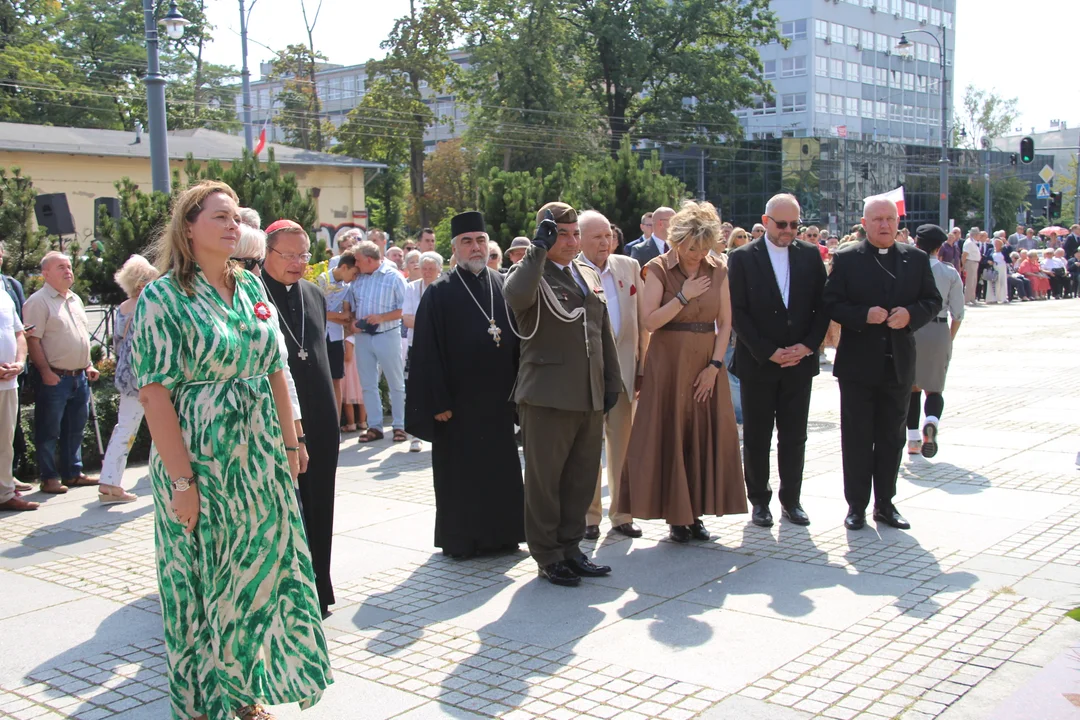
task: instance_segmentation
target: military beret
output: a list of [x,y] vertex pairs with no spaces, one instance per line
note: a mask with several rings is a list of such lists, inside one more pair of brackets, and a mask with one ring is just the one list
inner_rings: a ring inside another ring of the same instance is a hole
[[568,204],[560,202],[548,202],[537,212],[536,221],[538,225],[544,219],[546,210],[552,213],[554,221],[558,224],[567,224],[576,223],[578,219],[576,210]]

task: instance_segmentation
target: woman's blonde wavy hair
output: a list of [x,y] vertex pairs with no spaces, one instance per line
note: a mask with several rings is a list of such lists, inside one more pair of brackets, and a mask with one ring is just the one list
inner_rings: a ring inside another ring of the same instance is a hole
[[[173,205],[170,223],[152,245],[150,254],[162,275],[171,272],[173,280],[188,295],[194,295],[194,280],[197,268],[191,241],[187,234],[188,228],[201,214],[206,198],[218,193],[226,195],[239,205],[238,197],[230,186],[221,182],[207,180],[190,187],[177,198]],[[228,263],[225,280],[230,286],[234,286],[240,267],[238,263]]]
[[721,233],[721,219],[714,205],[706,201],[702,202],[685,200],[679,210],[670,221],[668,241],[671,246],[676,248],[686,244],[688,249],[711,250],[718,244]]

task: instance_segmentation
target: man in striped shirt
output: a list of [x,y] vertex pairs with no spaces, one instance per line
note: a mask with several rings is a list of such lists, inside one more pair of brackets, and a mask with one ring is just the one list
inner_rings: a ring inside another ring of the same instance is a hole
[[394,442],[402,442],[408,439],[404,429],[404,359],[402,354],[400,329],[406,286],[405,280],[395,267],[382,261],[380,248],[368,239],[357,244],[353,251],[360,274],[348,287],[348,304],[356,320],[356,340],[355,359],[369,416],[369,428],[359,439],[360,444],[382,439],[381,404],[378,381],[380,368],[387,381],[390,398]]

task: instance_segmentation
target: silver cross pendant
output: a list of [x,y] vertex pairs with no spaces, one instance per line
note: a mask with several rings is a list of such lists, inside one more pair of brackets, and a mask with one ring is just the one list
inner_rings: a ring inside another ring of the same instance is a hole
[[490,325],[487,331],[489,335],[491,335],[494,342],[495,342],[496,346],[500,346],[501,338],[501,330],[494,322],[494,320],[490,320]]
[[305,348],[300,348],[297,355],[301,361],[306,361],[308,358],[308,353]]

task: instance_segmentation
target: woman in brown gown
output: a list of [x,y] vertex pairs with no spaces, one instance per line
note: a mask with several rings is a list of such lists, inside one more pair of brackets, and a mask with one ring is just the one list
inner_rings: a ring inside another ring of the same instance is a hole
[[643,270],[645,281],[642,308],[647,329],[653,333],[645,363],[643,380],[620,486],[619,511],[644,519],[664,519],[670,524],[670,537],[680,543],[711,538],[700,517],[747,512],[739,442],[726,370],[722,364],[731,329],[731,312],[725,266],[708,253],[719,241],[721,220],[712,204],[687,201],[672,219],[669,232],[670,251],[650,261]]

